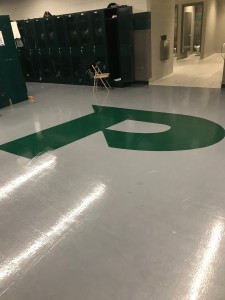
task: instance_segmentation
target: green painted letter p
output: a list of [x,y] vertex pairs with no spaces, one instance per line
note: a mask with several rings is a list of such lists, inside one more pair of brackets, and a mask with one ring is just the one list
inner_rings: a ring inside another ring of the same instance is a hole
[[[131,150],[154,151],[167,151],[188,150],[206,147],[217,143],[223,139],[225,135],[225,131],[223,127],[211,121],[196,117],[184,115],[157,112],[98,106],[93,106],[95,112],[82,117],[29,135],[7,143],[0,146],[1,150],[28,158],[32,158],[48,151],[57,149],[71,143],[86,137],[97,132],[102,131],[105,137],[109,147]],[[166,131],[158,133],[134,133],[117,131],[107,128],[127,120],[130,120],[167,125],[171,128]]]
[[131,120],[168,125],[170,129],[164,132],[156,133],[135,133],[116,131],[108,129],[104,129],[103,132],[109,146],[115,148],[131,150],[156,151],[168,151],[187,150],[206,147],[217,143],[223,139],[225,135],[225,131],[223,127],[209,120],[191,116],[167,113],[155,112],[138,110],[115,108],[108,107],[94,106],[94,111],[100,115],[104,115],[119,117],[124,120]]

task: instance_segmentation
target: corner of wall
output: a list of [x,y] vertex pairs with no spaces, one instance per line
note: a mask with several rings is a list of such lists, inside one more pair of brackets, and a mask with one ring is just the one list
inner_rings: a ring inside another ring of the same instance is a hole
[[[152,60],[151,58],[152,64],[152,76],[148,82],[152,82],[170,74],[173,72],[173,55],[174,33],[174,18],[175,4],[174,0],[169,1],[161,0],[151,0],[152,24],[151,28],[152,34],[152,39],[151,43],[152,47],[151,52]],[[161,61],[160,56],[160,37],[163,35],[167,35],[167,39],[171,42],[170,43],[169,59],[165,60],[166,61]]]

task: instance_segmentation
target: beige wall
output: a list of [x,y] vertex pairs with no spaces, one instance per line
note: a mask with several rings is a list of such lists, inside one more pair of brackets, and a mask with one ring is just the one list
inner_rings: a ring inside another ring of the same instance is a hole
[[218,0],[217,3],[217,12],[218,10],[217,19],[217,26],[215,34],[216,40],[215,44],[216,52],[220,52],[221,50],[221,46],[225,41],[225,1],[223,0]]
[[[50,11],[53,15],[83,11],[105,8],[112,1],[100,0],[46,0],[0,0],[0,15],[8,14],[12,20],[25,19],[29,18],[42,17],[45,11]],[[117,4],[122,5],[129,5],[133,6],[134,12],[140,12],[147,11],[147,0],[131,0],[127,1],[125,0],[116,1]]]
[[206,3],[206,22],[205,33],[204,52],[204,57],[206,57],[216,52],[216,37],[217,17],[217,1],[215,0],[207,0]]
[[[217,41],[217,34],[218,20],[217,22],[218,14],[218,6],[217,2],[220,1],[224,3],[225,1],[223,0],[175,0],[175,3],[179,5],[179,24],[178,39],[181,39],[181,22],[182,8],[182,4],[190,4],[199,2],[203,2],[204,6],[203,26],[202,35],[202,41],[201,58],[204,58],[216,52],[218,52]],[[178,47],[178,52],[180,52],[180,47]],[[180,46],[179,44],[178,42],[178,46]]]
[[[152,24],[151,28],[152,41],[151,39],[152,46],[151,50],[152,70],[152,77],[150,80],[150,82],[154,81],[169,74],[173,72],[173,52],[174,30],[174,9],[175,5],[174,0],[149,0],[151,4],[151,16]],[[167,37],[170,41],[170,56],[168,60],[164,61],[160,60],[160,35],[167,35]]]
[[[175,4],[178,5],[178,41],[177,50],[177,54],[178,60],[181,56],[182,58],[181,51],[181,47],[182,29],[182,10],[183,4],[192,4],[196,3],[203,2],[204,8],[204,12],[206,8],[205,5],[205,3],[207,0],[175,0]],[[205,34],[206,18],[206,14],[204,13],[203,22],[202,41],[201,58],[204,58],[204,48]],[[212,0],[209,0],[210,1]]]
[[189,4],[202,2],[209,1],[207,0],[175,0],[175,4]]

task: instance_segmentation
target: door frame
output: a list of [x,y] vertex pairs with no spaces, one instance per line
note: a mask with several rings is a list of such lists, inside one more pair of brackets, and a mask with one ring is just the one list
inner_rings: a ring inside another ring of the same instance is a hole
[[[175,32],[176,34],[176,51],[175,55],[177,56],[178,48],[179,39],[178,41],[179,27],[179,5],[177,4],[175,4],[175,13],[174,26],[175,28],[175,20],[177,20],[177,22],[176,33],[174,30],[174,42],[175,42]],[[174,47],[175,47],[175,43],[174,43]]]
[[200,54],[200,58],[201,58],[203,42],[203,22],[205,10],[205,6],[203,1],[198,1],[200,2],[193,2],[182,4],[182,8],[181,23],[181,31],[180,48],[180,56],[181,56],[185,53],[183,52],[182,51],[183,42],[184,24],[184,11],[185,7],[191,6],[195,6],[202,5],[202,14],[201,31],[201,43]]

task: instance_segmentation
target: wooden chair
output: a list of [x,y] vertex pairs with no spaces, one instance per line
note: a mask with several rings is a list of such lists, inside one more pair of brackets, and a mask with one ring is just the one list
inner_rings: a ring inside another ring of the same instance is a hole
[[108,90],[112,88],[111,87],[108,81],[107,82],[107,78],[109,78],[110,73],[102,73],[100,69],[97,65],[92,65],[92,67],[94,71],[94,83],[93,90],[97,89],[97,87],[99,79],[107,90],[108,91],[110,91]]

